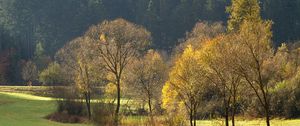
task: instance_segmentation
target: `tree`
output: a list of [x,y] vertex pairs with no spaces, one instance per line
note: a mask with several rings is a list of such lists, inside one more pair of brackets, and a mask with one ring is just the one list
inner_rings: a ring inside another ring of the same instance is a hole
[[236,42],[239,46],[239,50],[232,54],[236,57],[235,62],[236,67],[239,74],[244,78],[246,82],[251,88],[255,93],[264,110],[265,110],[265,114],[267,126],[270,126],[270,111],[269,109],[270,105],[269,90],[271,86],[268,70],[265,66],[273,56],[273,50],[271,44],[271,35],[272,37],[271,28],[271,22],[267,21],[249,22],[247,21],[242,24],[239,32],[237,36]]
[[120,109],[121,91],[121,81],[124,71],[128,64],[132,61],[133,57],[136,57],[140,51],[144,50],[146,46],[150,43],[151,39],[151,35],[147,30],[140,26],[131,23],[123,19],[117,19],[112,21],[105,21],[100,24],[93,26],[87,31],[85,35],[90,42],[94,46],[99,57],[104,64],[107,71],[114,75],[114,82],[111,82],[116,85],[117,89],[117,104],[115,112],[115,122],[117,126],[118,121],[118,117]]
[[45,54],[45,51],[42,43],[40,42],[39,41],[36,45],[35,51],[34,54],[34,61],[37,65],[38,70],[41,71],[45,69],[50,62],[51,60],[49,56],[48,58]]
[[191,45],[196,48],[202,48],[200,47],[204,44],[201,43],[204,43],[209,40],[214,38],[223,33],[224,33],[226,28],[219,22],[212,23],[204,22],[197,22],[191,32],[187,34],[185,39],[183,40],[185,41],[178,46],[177,46],[175,51],[177,51],[177,53],[182,53],[184,49],[185,49],[187,45]]
[[[177,59],[169,74],[169,78],[163,89],[163,107],[165,108],[169,107],[166,105],[172,105],[174,100],[180,103],[180,102],[183,103],[189,116],[190,124],[192,126],[196,126],[196,114],[198,110],[198,108],[202,100],[203,91],[207,85],[206,72],[205,68],[201,63],[201,54],[193,49],[192,46],[188,46],[184,51],[182,55]],[[168,94],[171,93],[173,94]]]
[[30,61],[27,61],[24,65],[22,69],[22,78],[27,82],[28,86],[31,86],[33,81],[37,80],[38,76],[38,71],[36,65],[35,66],[34,62]]
[[69,73],[68,76],[72,83],[74,83],[77,88],[84,96],[88,112],[89,120],[91,117],[91,96],[93,87],[101,82],[102,69],[101,64],[98,63],[94,58],[92,53],[91,52],[92,49],[88,46],[87,42],[83,37],[79,37],[70,42],[61,49],[59,51],[56,56],[57,60],[61,63],[63,68]]
[[226,35],[221,35],[211,40],[206,41],[203,45],[201,49],[203,53],[204,64],[208,65],[207,66],[208,72],[208,79],[221,91],[223,100],[225,115],[225,122],[226,126],[229,126],[229,119],[230,109],[231,111],[232,126],[236,125],[235,124],[235,116],[237,99],[240,88],[240,84],[242,80],[241,76],[234,70],[234,66],[232,65],[234,61],[234,57],[231,55],[233,51],[236,51],[236,44],[231,41],[232,37],[230,35],[224,36]]
[[8,79],[8,75],[10,71],[8,70],[12,69],[10,67],[12,64],[11,59],[13,52],[14,51],[8,50],[4,50],[6,51],[2,51],[0,54],[0,82],[1,84],[6,83],[7,83]]
[[129,87],[133,88],[134,91],[138,97],[143,99],[147,99],[147,103],[149,108],[149,114],[152,120],[153,112],[153,106],[154,102],[159,102],[159,98],[165,78],[166,72],[166,65],[163,60],[161,55],[157,52],[153,50],[149,50],[145,56],[136,60],[128,69],[131,71],[127,74],[126,78],[128,78],[127,82]]
[[45,85],[59,85],[64,83],[65,82],[64,77],[65,77],[63,71],[62,72],[61,67],[58,63],[54,62],[52,63],[50,63],[46,69],[42,71],[39,75],[39,81],[43,83]]
[[268,77],[267,70],[265,66],[271,58],[273,54],[273,50],[271,46],[271,36],[272,38],[271,26],[272,22],[262,20],[260,14],[260,8],[258,0],[232,0],[232,6],[228,7],[228,11],[230,15],[228,22],[228,30],[232,32],[232,31],[237,33],[236,37],[236,42],[239,46],[239,50],[235,51],[232,56],[236,57],[235,61],[237,70],[241,76],[245,79],[246,83],[252,88],[264,109],[265,110],[265,114],[267,126],[270,126],[270,114],[269,109],[270,105],[269,98],[270,78]]
[[259,0],[232,0],[231,7],[230,5],[227,9],[227,11],[230,15],[229,14],[228,27],[228,31],[236,31],[240,29],[240,25],[245,21],[257,21],[261,20],[260,13],[260,7],[258,1]]

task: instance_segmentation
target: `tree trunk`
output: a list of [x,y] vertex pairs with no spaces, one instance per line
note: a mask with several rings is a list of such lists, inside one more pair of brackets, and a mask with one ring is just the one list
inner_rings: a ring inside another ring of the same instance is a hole
[[152,124],[153,126],[154,124],[154,119],[152,113],[152,109],[151,100],[151,96],[148,97],[148,102],[149,110],[150,120]]
[[265,109],[266,113],[266,122],[267,126],[270,126],[270,118],[269,111],[269,107],[268,105],[265,107],[266,111]]
[[120,107],[121,93],[120,83],[120,79],[121,78],[117,77],[117,104],[115,114],[115,125],[117,126],[119,121],[119,115]]
[[233,96],[233,100],[232,113],[232,126],[235,126],[235,119],[236,105],[236,92],[235,90]]
[[196,111],[197,109],[195,104],[194,107],[194,115],[193,113],[194,117],[194,126],[196,126]]
[[149,112],[149,113],[152,118],[152,111],[151,98],[149,96],[148,100]]
[[86,92],[88,93],[85,93],[86,105],[87,106],[89,121],[91,119],[91,115],[90,104],[90,92]]
[[153,123],[154,125],[154,121],[152,113],[152,108],[151,101],[151,97],[149,95],[148,99],[149,113],[152,125]]
[[226,96],[224,93],[224,100],[225,114],[225,125],[228,126],[229,126],[229,107],[227,106],[229,106],[228,102],[229,104],[229,99],[227,102],[226,97]]
[[228,126],[229,126],[229,120],[228,107],[226,107],[225,110],[225,125]]
[[232,111],[232,126],[235,126],[235,113],[236,109],[235,106],[233,106]]
[[193,126],[193,112],[194,111],[190,110],[190,126]]

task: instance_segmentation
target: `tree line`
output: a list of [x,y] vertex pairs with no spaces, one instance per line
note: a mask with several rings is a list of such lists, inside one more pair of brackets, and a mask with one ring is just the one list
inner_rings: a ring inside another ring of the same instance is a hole
[[[45,85],[58,84],[71,84],[68,86],[74,86],[80,96],[84,99],[90,120],[93,115],[91,104],[95,87],[104,87],[105,98],[113,98],[112,104],[116,102],[113,113],[113,124],[118,126],[122,112],[121,99],[130,97],[147,105],[146,109],[152,123],[156,116],[163,114],[167,116],[170,125],[183,125],[188,118],[190,126],[196,126],[196,120],[203,119],[211,119],[223,117],[226,126],[230,125],[229,121],[234,126],[236,116],[255,117],[265,117],[266,125],[270,126],[270,120],[274,117],[297,118],[300,112],[298,105],[299,101],[300,86],[298,82],[299,54],[299,44],[283,44],[277,48],[272,43],[272,28],[273,22],[262,18],[259,0],[233,0],[231,5],[226,8],[229,15],[226,28],[222,23],[198,22],[177,47],[173,49],[171,55],[166,51],[151,49],[151,43],[153,39],[150,32],[143,27],[130,22],[124,19],[108,20],[92,26],[81,36],[67,43],[55,55],[55,62],[51,63],[40,75],[41,80]],[[35,69],[33,64],[29,72]]]
[[[231,5],[226,8],[229,18],[225,26],[222,22],[199,21],[196,15],[211,18],[206,20],[216,21],[223,18],[215,17],[214,8],[222,9],[225,17],[225,8],[220,2],[226,5],[224,1],[188,1],[190,0],[168,2],[163,0],[159,1],[152,0],[135,2],[129,1],[103,1],[92,0],[88,2],[73,1],[67,4],[77,9],[77,5],[83,5],[82,10],[50,20],[42,16],[38,18],[33,15],[26,15],[32,13],[43,14],[43,8],[36,12],[30,9],[50,7],[58,1],[52,1],[43,6],[37,6],[39,2],[15,1],[2,1],[3,5],[13,5],[26,10],[22,11],[9,11],[9,13],[3,9],[1,14],[21,18],[18,23],[10,22],[10,17],[0,21],[8,23],[5,27],[13,29],[20,38],[13,38],[8,31],[3,32],[3,39],[14,42],[22,41],[26,45],[15,48],[10,48],[1,55],[1,71],[5,71],[13,63],[22,78],[29,85],[40,84],[54,86],[60,85],[74,87],[75,91],[72,95],[78,95],[84,99],[88,118],[92,119],[95,114],[91,101],[94,97],[95,89],[101,88],[107,98],[112,99],[111,103],[115,103],[113,112],[109,113],[113,115],[113,124],[118,125],[123,113],[121,99],[130,97],[147,105],[145,109],[152,123],[156,116],[165,114],[170,125],[183,125],[188,118],[190,126],[196,126],[196,120],[203,119],[224,118],[226,126],[232,121],[231,125],[235,125],[235,116],[265,117],[266,123],[269,126],[271,117],[297,118],[300,112],[298,105],[299,101],[300,86],[298,81],[299,53],[299,43],[293,43],[283,44],[277,48],[273,38],[277,39],[276,25],[276,18],[272,21],[266,19],[266,5],[279,5],[272,3],[277,1],[239,0],[232,0]],[[106,5],[112,8],[97,11],[105,13],[114,12],[108,20],[103,17],[92,17],[94,9],[104,8]],[[49,15],[55,16],[63,10],[68,12],[69,7],[61,7],[62,10],[49,10]],[[84,26],[72,24],[75,22],[81,24],[85,20],[93,20],[95,24],[88,28],[88,23]],[[53,29],[52,36],[44,32],[36,32],[48,28]],[[37,25],[29,17],[35,17],[36,22],[47,21],[51,22]],[[52,46],[54,51],[49,51],[48,44],[60,44],[60,46]],[[69,30],[77,33],[68,36],[62,35]],[[3,82],[7,80],[7,74],[1,74],[0,78]],[[58,21],[75,18],[73,23]],[[133,2],[132,5],[145,5],[132,8],[127,3]],[[175,47],[168,51],[169,42],[177,42],[170,45]],[[136,9],[138,8],[142,10],[120,11],[111,11],[121,9],[125,10]],[[32,54],[21,54],[23,48]],[[114,8],[115,2],[121,5],[120,9]],[[192,28],[191,32],[184,34],[188,27]],[[87,14],[91,14],[90,18],[80,18]],[[197,10],[204,5],[207,10]],[[26,25],[26,18],[33,25]],[[125,19],[119,18],[113,19],[123,14]],[[141,20],[145,22],[135,24],[136,20]],[[290,41],[294,37],[278,35],[281,37],[289,37]],[[4,43],[1,47],[6,48],[10,47]],[[70,36],[77,37],[69,42]],[[26,57],[30,60],[17,61]],[[145,16],[144,18],[138,18],[134,15]],[[22,12],[22,16],[16,16],[18,12]],[[293,33],[297,31],[297,27],[293,27]],[[83,29],[87,29],[85,33],[80,33]],[[184,39],[175,40],[185,35]],[[49,25],[56,22],[60,25]],[[22,7],[30,6],[28,10]],[[24,28],[19,32],[18,27]],[[274,34],[271,27],[275,27]],[[55,38],[56,34],[62,38]],[[32,41],[38,43],[33,45]],[[65,45],[64,41],[69,41]],[[212,13],[203,13],[207,11]],[[58,40],[50,40],[54,38]]]
[[[87,30],[89,26],[108,19],[123,18],[132,22],[143,26],[151,32],[153,41],[151,47],[165,50],[169,53],[176,46],[181,43],[177,40],[184,37],[187,31],[191,31],[195,23],[199,21],[204,21],[213,22],[220,21],[226,23],[228,16],[225,12],[227,6],[231,4],[231,0],[144,0],[140,1],[106,0],[69,0],[65,1],[55,0],[42,1],[34,0],[29,0],[25,1],[19,0],[1,0],[0,22],[1,42],[0,47],[4,58],[8,56],[9,60],[1,66],[5,67],[8,63],[10,70],[2,69],[2,84],[16,83],[20,84],[25,81],[21,76],[20,72],[26,61],[30,60],[34,60],[36,48],[37,44],[41,43],[44,48],[44,54],[49,57],[45,59],[46,64],[48,60],[54,60],[55,52],[67,42],[80,35]],[[298,40],[299,26],[299,17],[294,15],[300,15],[299,0],[288,1],[280,0],[260,0],[260,8],[263,19],[269,19],[274,21],[273,27],[274,37],[272,38],[275,46],[279,46],[283,42],[294,42]],[[42,67],[37,69],[41,71]]]

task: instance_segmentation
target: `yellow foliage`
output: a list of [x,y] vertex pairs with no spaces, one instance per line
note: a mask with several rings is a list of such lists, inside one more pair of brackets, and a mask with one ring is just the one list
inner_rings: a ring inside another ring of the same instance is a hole
[[116,85],[112,83],[108,83],[105,87],[105,94],[111,97],[112,97],[116,94],[117,90],[117,89]]
[[[202,64],[201,62],[202,56],[200,51],[196,50],[194,50],[192,46],[188,45],[181,56],[177,59],[169,74],[169,78],[167,82],[165,84],[162,90],[162,99],[163,103],[162,107],[167,109],[168,110],[173,110],[180,107],[185,108],[190,108],[190,106],[189,105],[198,103],[200,100],[201,95],[201,91],[206,83],[206,75],[205,69]],[[184,107],[181,106],[186,106]]]
[[101,34],[99,38],[100,41],[102,42],[106,42],[106,36],[103,34]]
[[170,109],[171,106],[175,106],[173,105],[176,104],[176,98],[178,94],[177,93],[174,89],[171,88],[171,86],[170,82],[166,82],[164,86],[163,85],[162,94],[162,107],[165,109]]

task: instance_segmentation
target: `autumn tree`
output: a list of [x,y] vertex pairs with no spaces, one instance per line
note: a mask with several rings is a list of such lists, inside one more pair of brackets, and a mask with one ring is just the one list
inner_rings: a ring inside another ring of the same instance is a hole
[[245,79],[246,83],[252,88],[255,93],[265,112],[266,122],[268,126],[270,125],[270,111],[269,109],[270,105],[270,101],[269,90],[271,86],[270,81],[268,70],[265,66],[273,56],[273,51],[271,43],[271,35],[272,37],[271,28],[271,22],[265,21],[261,21],[257,22],[244,22],[240,29],[241,29],[236,37],[237,37],[236,41],[239,46],[239,50],[232,54],[236,57],[235,62],[237,70],[241,76]]
[[56,85],[63,84],[64,82],[64,74],[62,70],[61,71],[61,67],[58,63],[54,62],[52,63],[50,63],[46,69],[42,71],[39,75],[39,81],[43,83],[45,85]]
[[163,93],[163,107],[166,108],[173,104],[174,100],[176,102],[182,103],[184,105],[189,116],[190,124],[192,126],[196,126],[196,116],[198,109],[199,106],[202,100],[203,91],[204,91],[206,86],[208,82],[206,78],[206,71],[204,66],[202,65],[201,60],[201,54],[197,51],[194,50],[192,46],[188,46],[184,51],[182,55],[177,59],[169,74],[169,78],[162,91]]
[[115,112],[115,123],[118,123],[118,117],[120,109],[121,91],[121,80],[125,69],[132,60],[132,59],[138,55],[139,51],[144,50],[146,46],[150,43],[151,39],[151,35],[147,30],[140,26],[131,23],[123,19],[118,19],[111,21],[105,21],[97,25],[93,26],[87,31],[85,35],[89,40],[90,44],[94,45],[95,51],[98,55],[100,60],[104,63],[106,70],[114,75],[114,81],[112,82],[117,88],[117,104]]
[[258,0],[232,0],[232,3],[230,7],[228,7],[228,11],[230,14],[228,22],[228,31],[236,33],[232,33],[235,38],[231,41],[235,41],[237,45],[239,45],[238,50],[232,53],[232,56],[236,58],[235,62],[237,70],[241,76],[245,79],[246,83],[252,88],[265,111],[266,122],[267,126],[270,126],[270,106],[269,97],[270,79],[267,70],[265,66],[271,58],[273,54],[273,50],[271,46],[271,36],[272,38],[271,26],[272,22],[262,20],[260,14],[260,8]]
[[187,45],[192,45],[193,47],[200,48],[202,44],[204,42],[214,38],[223,33],[224,33],[226,28],[221,24],[223,23],[217,22],[213,23],[203,22],[197,22],[192,30],[192,31],[187,34],[185,39],[181,40],[184,41],[184,42],[178,45],[175,49],[176,53],[182,53],[184,49],[185,49]]
[[237,107],[236,105],[237,103],[237,99],[239,91],[240,91],[241,77],[234,69],[235,66],[232,65],[234,61],[234,59],[231,54],[238,49],[235,43],[231,41],[232,38],[228,35],[221,35],[205,42],[200,50],[201,51],[202,51],[204,63],[207,67],[208,71],[208,75],[207,77],[209,80],[211,82],[221,91],[222,95],[221,97],[223,100],[225,122],[226,126],[229,126],[229,121],[230,111],[231,113],[232,125],[234,126],[235,124],[235,115]]
[[95,87],[101,81],[102,69],[101,65],[96,62],[93,57],[93,53],[90,53],[91,50],[83,37],[80,37],[73,40],[67,44],[61,49],[59,51],[57,54],[56,58],[68,74],[68,76],[71,82],[75,84],[76,88],[83,94],[85,99],[86,105],[88,112],[89,120],[91,117],[91,96],[93,87]]
[[257,0],[232,0],[231,2],[231,6],[227,7],[227,11],[230,15],[229,14],[228,27],[228,31],[236,31],[240,29],[241,24],[245,21],[249,21],[253,22],[261,20],[260,14],[260,10],[259,1]]
[[22,69],[22,78],[27,82],[28,86],[32,86],[32,82],[36,80],[37,80],[38,76],[38,71],[37,67],[34,62],[30,61],[27,61],[24,65]]
[[159,98],[161,93],[162,87],[164,82],[167,69],[166,70],[167,67],[162,57],[158,52],[153,50],[149,50],[145,56],[140,58],[139,58],[132,63],[128,69],[130,69],[129,73],[126,75],[128,86],[132,88],[135,93],[138,97],[143,99],[147,99],[147,102],[149,110],[149,114],[152,118],[154,102],[159,102]]

